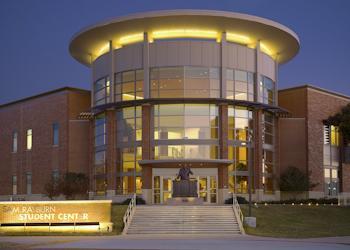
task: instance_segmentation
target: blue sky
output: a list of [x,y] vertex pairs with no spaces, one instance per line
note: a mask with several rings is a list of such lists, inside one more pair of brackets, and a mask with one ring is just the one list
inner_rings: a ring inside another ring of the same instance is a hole
[[112,0],[62,0],[56,1],[34,0],[0,0],[0,27],[1,31],[0,46],[0,104],[8,102],[57,88],[67,86],[89,89],[91,76],[89,69],[75,61],[69,54],[68,47],[71,36],[84,27],[110,18],[137,12],[166,9],[210,9],[240,12],[268,18],[286,25],[297,33],[301,42],[301,49],[296,57],[291,61],[280,67],[279,82],[280,88],[290,87],[307,83],[335,91],[350,95],[350,23],[350,1],[346,0],[211,0],[180,0],[172,1],[130,0],[126,1]]

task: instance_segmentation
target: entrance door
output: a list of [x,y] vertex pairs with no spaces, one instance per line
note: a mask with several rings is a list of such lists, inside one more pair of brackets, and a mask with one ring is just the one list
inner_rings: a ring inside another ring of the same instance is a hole
[[[190,177],[197,179],[197,187],[198,197],[202,198],[204,203],[209,204],[217,204],[217,168],[191,168],[192,172],[195,174]],[[153,204],[162,204],[166,202],[166,200],[172,197],[173,185],[173,181],[176,177],[179,170],[178,168],[154,168],[152,172],[153,172]]]
[[199,193],[199,197],[201,197],[205,203],[217,203],[217,180],[216,176],[199,176],[198,179],[198,187],[197,189]]

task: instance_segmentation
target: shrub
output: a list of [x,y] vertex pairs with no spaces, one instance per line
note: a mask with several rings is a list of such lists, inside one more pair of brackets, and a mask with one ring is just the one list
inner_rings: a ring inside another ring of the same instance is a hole
[[[248,202],[244,197],[238,196],[236,197],[239,204],[248,204]],[[225,204],[232,204],[233,202],[233,198],[231,198],[233,197],[229,198],[225,200]]]
[[[144,199],[140,197],[136,197],[136,205],[145,205],[146,203]],[[120,203],[122,205],[129,205],[129,204],[131,200],[131,198],[129,198]]]

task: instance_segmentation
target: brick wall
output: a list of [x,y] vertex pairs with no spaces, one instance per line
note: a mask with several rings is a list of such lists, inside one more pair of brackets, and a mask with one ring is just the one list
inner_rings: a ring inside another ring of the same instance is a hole
[[[38,194],[43,193],[45,183],[49,181],[52,175],[53,169],[58,169],[62,173],[68,171],[70,167],[68,162],[72,161],[79,171],[84,168],[85,163],[80,163],[86,158],[83,150],[85,143],[88,147],[88,142],[83,141],[89,138],[89,135],[84,136],[84,126],[76,125],[70,125],[69,118],[73,118],[77,119],[78,110],[71,112],[68,96],[71,91],[65,88],[59,91],[55,91],[35,97],[26,99],[12,104],[0,106],[0,182],[3,186],[0,189],[0,195],[8,195],[12,194],[12,176],[17,175],[17,194],[26,194],[26,172],[32,172],[32,194]],[[70,97],[73,106],[80,102],[81,111],[87,111],[89,107],[90,93],[86,91],[76,90],[78,95]],[[59,123],[59,146],[53,146],[53,131],[52,127],[53,123]],[[27,129],[32,129],[33,133],[33,145],[31,150],[26,150],[26,133]],[[12,135],[14,131],[18,131],[18,149],[17,153],[12,153]],[[69,128],[75,127],[71,137],[69,137]]]

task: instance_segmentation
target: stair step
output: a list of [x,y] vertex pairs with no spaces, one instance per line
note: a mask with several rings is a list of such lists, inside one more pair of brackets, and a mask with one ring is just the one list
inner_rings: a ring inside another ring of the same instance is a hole
[[169,206],[163,205],[149,206],[137,206],[133,217],[128,229],[127,234],[206,234],[223,234],[232,235],[241,234],[240,229],[231,206]]

